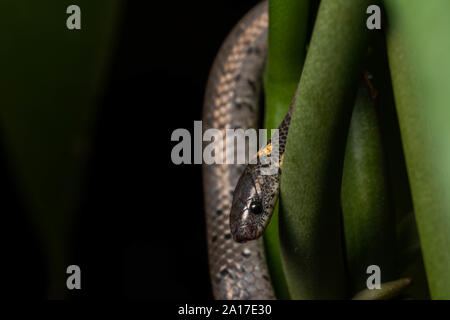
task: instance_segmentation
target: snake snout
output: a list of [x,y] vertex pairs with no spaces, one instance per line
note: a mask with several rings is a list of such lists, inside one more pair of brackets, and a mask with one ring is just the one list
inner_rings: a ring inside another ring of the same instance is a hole
[[231,231],[234,241],[241,243],[245,242],[259,238],[262,234],[263,233],[258,230],[257,226],[251,223],[246,223],[241,221],[239,224],[235,224],[231,225]]
[[247,241],[249,241],[242,235],[244,234],[237,232],[239,233],[232,233],[233,237],[233,240],[239,243],[243,243]]

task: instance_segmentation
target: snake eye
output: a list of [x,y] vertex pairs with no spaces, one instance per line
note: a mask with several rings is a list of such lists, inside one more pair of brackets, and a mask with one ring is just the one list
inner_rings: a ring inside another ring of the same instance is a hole
[[263,209],[261,204],[260,203],[260,202],[253,201],[252,203],[251,201],[250,208],[250,212],[254,214],[261,214],[263,210],[261,209]]

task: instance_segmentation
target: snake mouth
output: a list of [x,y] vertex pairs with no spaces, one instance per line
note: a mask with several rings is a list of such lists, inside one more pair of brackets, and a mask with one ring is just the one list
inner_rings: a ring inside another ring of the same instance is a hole
[[234,241],[238,242],[239,243],[244,243],[248,241],[249,240],[245,237],[241,235],[243,234],[237,233],[239,234],[233,234],[233,237]]
[[243,225],[241,226],[240,226],[233,232],[232,233],[234,241],[238,242],[239,243],[245,243],[245,242],[257,239],[262,234],[258,234],[258,229],[254,227],[256,226],[248,225]]

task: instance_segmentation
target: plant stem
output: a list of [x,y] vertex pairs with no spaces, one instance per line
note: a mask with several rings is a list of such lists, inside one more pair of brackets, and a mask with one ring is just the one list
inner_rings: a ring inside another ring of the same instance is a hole
[[47,264],[49,276],[48,298],[63,299],[67,294],[66,271],[70,258],[69,234],[77,212],[84,180],[85,166],[91,142],[91,129],[98,100],[101,96],[105,81],[105,74],[110,63],[115,29],[117,25],[122,2],[118,0],[78,1],[78,5],[83,9],[81,30],[67,30],[65,23],[65,13],[68,5],[60,2],[47,6],[35,0],[5,1],[0,3],[1,20],[9,26],[0,30],[3,49],[0,53],[3,63],[0,87],[9,89],[3,91],[0,115],[3,137],[8,158],[20,195],[24,200],[24,205],[35,225]]
[[413,202],[430,292],[433,299],[450,299],[450,293],[450,198],[450,127],[447,122],[450,117],[450,92],[448,84],[448,76],[450,72],[450,61],[447,56],[450,51],[450,39],[448,35],[450,24],[448,17],[450,2],[443,0],[436,0],[431,3],[414,0],[385,1],[386,8],[389,15],[389,28],[387,34],[388,53],[395,99]]
[[366,26],[366,9],[369,4],[369,0],[322,0],[319,9],[312,37],[300,81],[287,143],[281,185],[280,243],[284,268],[291,296],[295,299],[328,299],[348,297],[346,286],[340,228],[340,212],[339,197],[345,146],[354,98],[355,89],[360,63],[367,47],[368,34]]
[[371,265],[377,265],[381,269],[383,282],[395,279],[395,222],[389,194],[389,182],[379,117],[376,108],[376,101],[371,95],[368,86],[363,83],[359,88],[351,121],[346,150],[342,183],[341,199],[349,275],[353,294],[365,288],[368,275],[365,270]]
[[[309,0],[270,0],[269,5],[269,32],[268,61],[265,76],[265,128],[274,129],[278,127],[289,107],[299,80],[306,53],[307,22]],[[264,237],[269,266],[276,295],[280,299],[290,299],[282,266],[279,243],[278,222],[278,205],[277,203],[270,223],[265,232]]]

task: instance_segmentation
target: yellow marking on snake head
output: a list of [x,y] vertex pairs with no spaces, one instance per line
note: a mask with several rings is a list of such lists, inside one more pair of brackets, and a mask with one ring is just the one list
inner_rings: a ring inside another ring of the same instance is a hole
[[265,147],[259,151],[258,150],[257,156],[260,157],[261,155],[270,156],[271,154],[272,148],[271,143],[270,143],[265,146],[267,147]]

